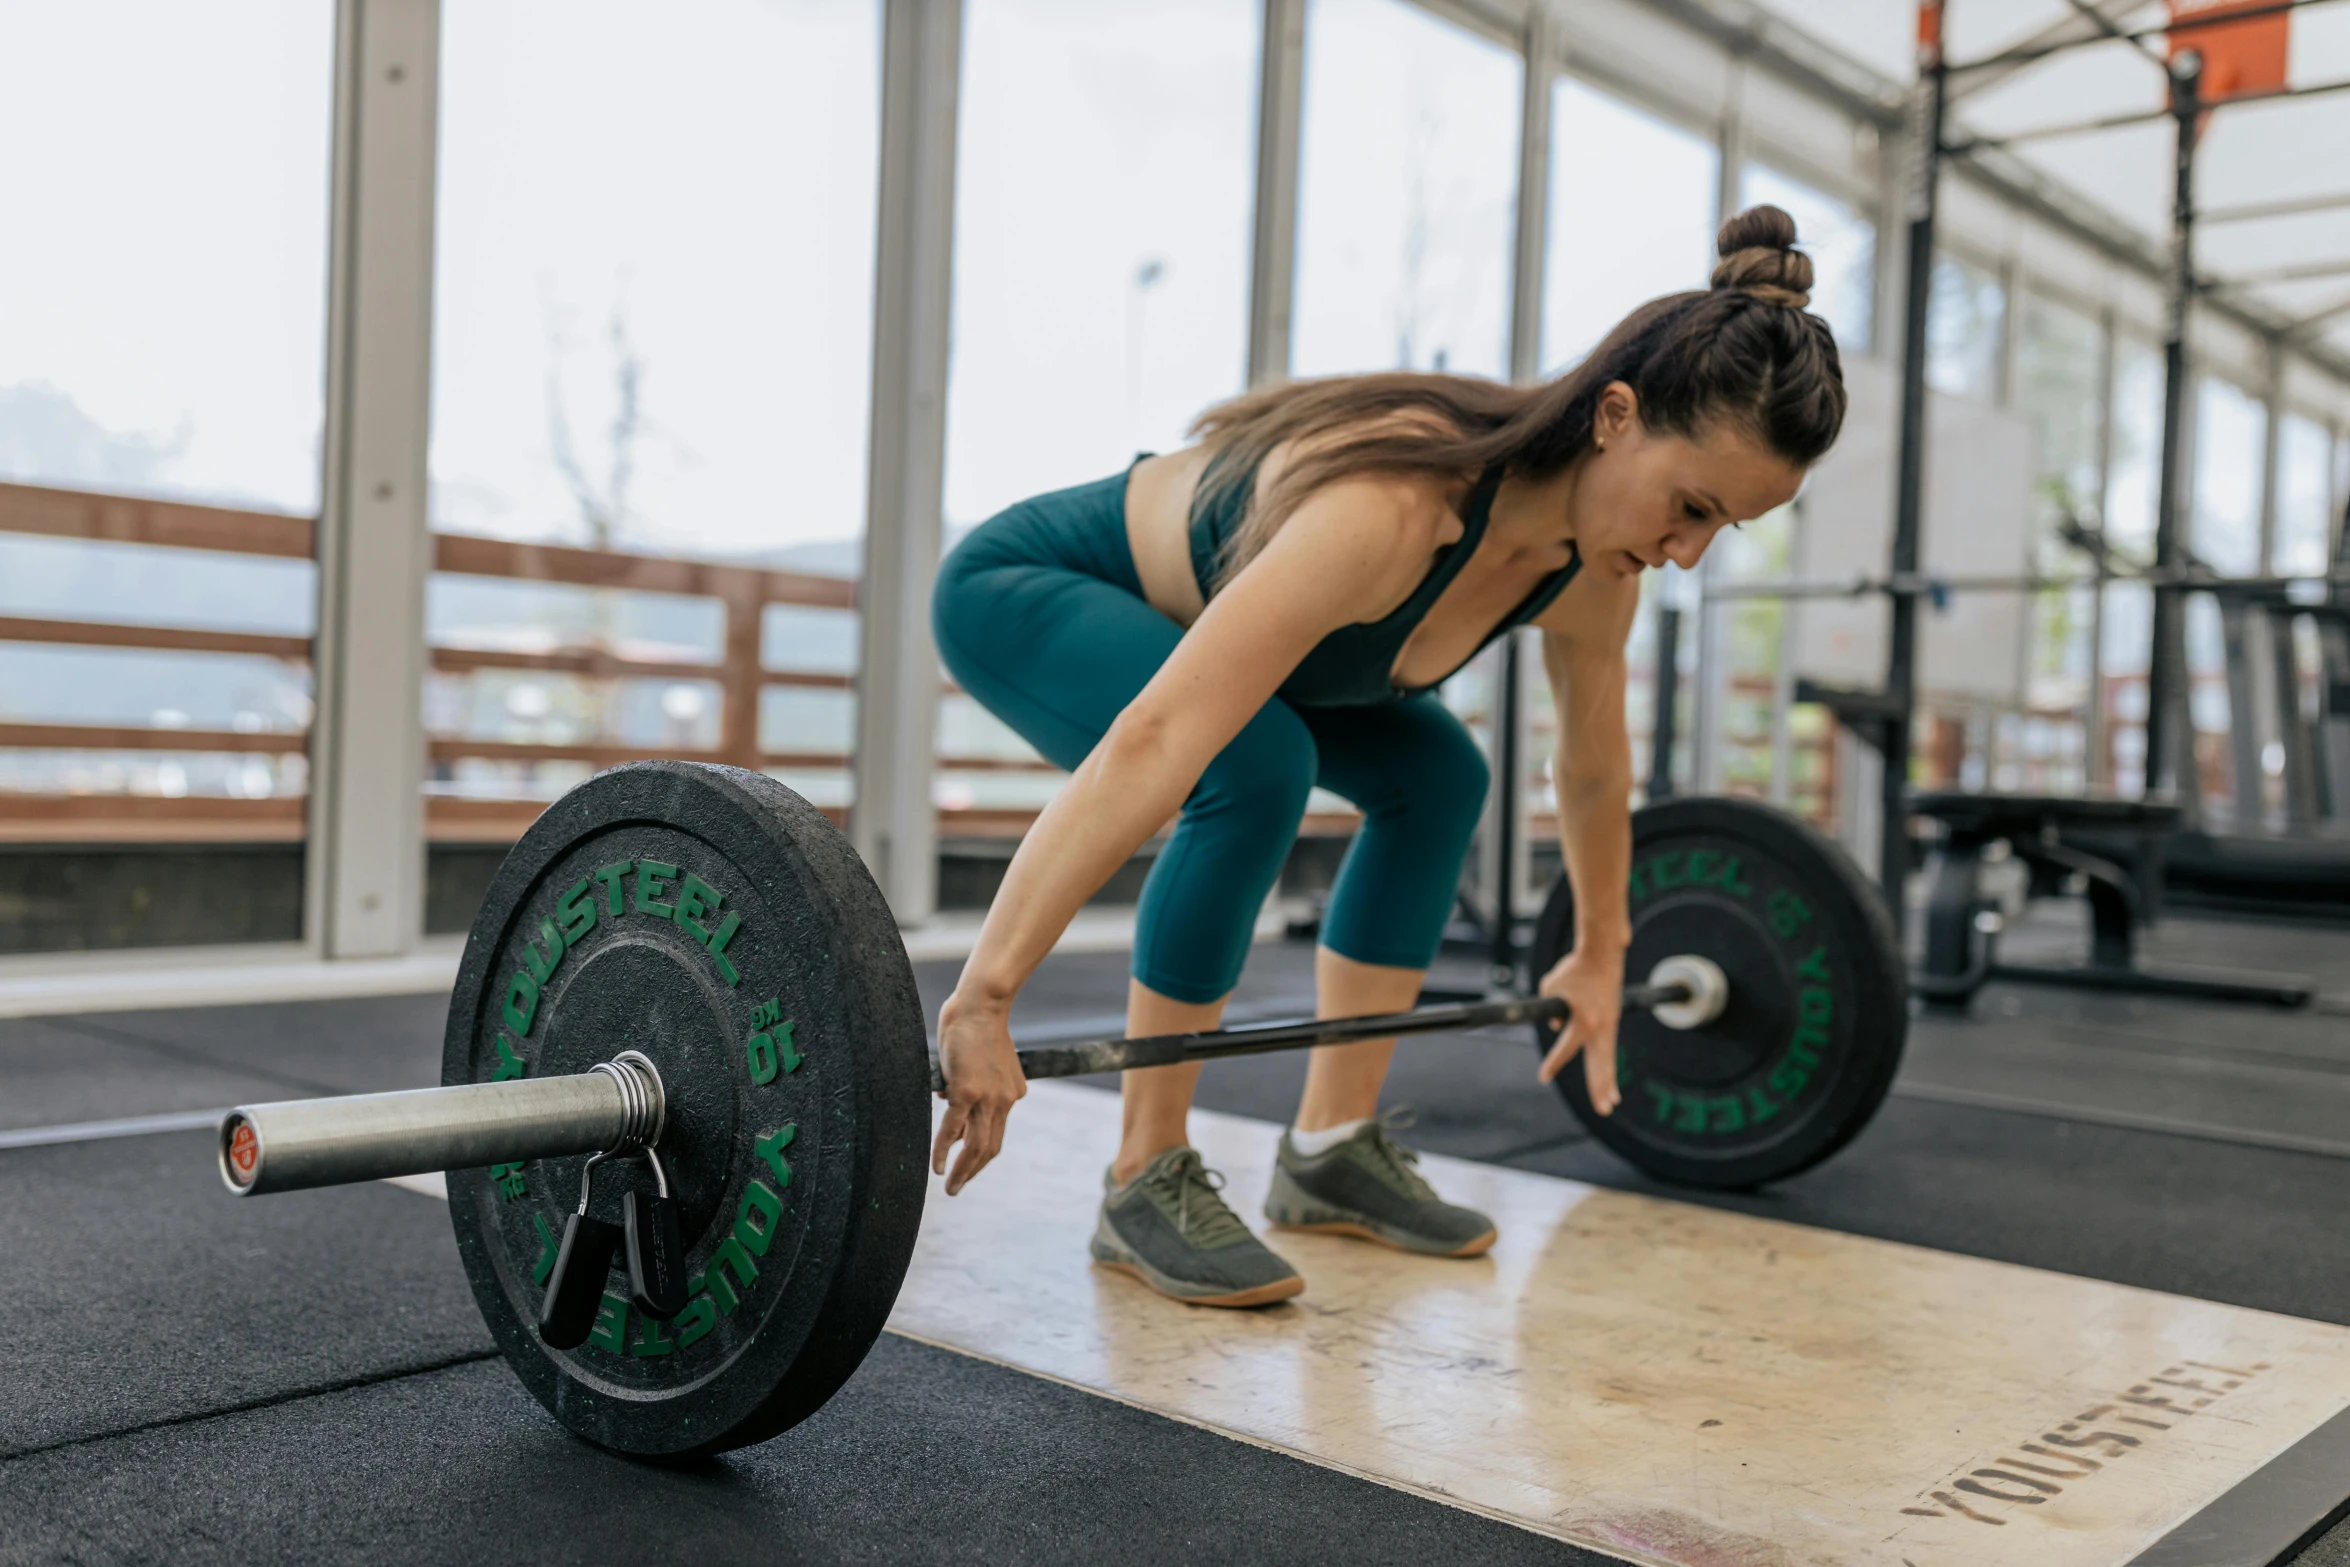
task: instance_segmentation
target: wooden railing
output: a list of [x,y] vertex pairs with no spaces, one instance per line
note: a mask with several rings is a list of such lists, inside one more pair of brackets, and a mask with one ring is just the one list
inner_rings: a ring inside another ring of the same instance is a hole
[[[430,761],[580,762],[596,768],[659,755],[755,767],[846,771],[852,759],[844,752],[763,749],[758,740],[760,693],[770,687],[853,691],[853,675],[762,667],[763,612],[769,604],[849,610],[856,606],[856,583],[848,579],[743,565],[435,533],[433,569],[443,573],[716,599],[724,609],[723,645],[716,662],[637,658],[592,645],[523,650],[434,645],[427,652],[435,672],[535,671],[596,679],[697,680],[721,688],[717,743],[701,750],[583,740],[519,742],[440,733],[427,737]],[[313,556],[315,520],[301,516],[0,483],[0,532],[181,548],[287,560]],[[0,839],[299,839],[304,829],[304,801],[292,796],[246,799],[205,796],[0,794]],[[300,729],[237,730],[0,721],[0,749],[289,755],[307,753],[309,735]],[[0,641],[155,651],[250,655],[306,664],[313,654],[310,638],[95,621],[0,617]],[[511,841],[546,802],[433,793],[427,796],[427,835],[437,841]],[[980,809],[941,812],[943,832],[1017,836],[1034,812]],[[1050,764],[1028,757],[946,756],[937,761],[941,771],[1054,772]]]

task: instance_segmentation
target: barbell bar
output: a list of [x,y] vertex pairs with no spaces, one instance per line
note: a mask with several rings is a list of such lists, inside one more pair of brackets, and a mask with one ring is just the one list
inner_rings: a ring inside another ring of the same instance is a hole
[[[551,1077],[237,1106],[224,1117],[219,1134],[219,1173],[232,1194],[247,1196],[597,1153],[619,1154],[658,1144],[667,1093],[655,1064],[639,1052],[628,1051],[585,1072]],[[1078,1076],[1389,1037],[1531,1023],[1561,1028],[1570,1014],[1563,999],[1532,997],[1356,1017],[1272,1023],[1239,1028],[1020,1049],[1017,1059],[1029,1080]],[[1678,1027],[1697,1027],[1719,1015],[1728,998],[1728,983],[1718,967],[1699,955],[1678,955],[1661,963],[1649,982],[1623,990],[1625,1010],[1674,1009]],[[932,1091],[944,1092],[944,1075],[933,1059]]]

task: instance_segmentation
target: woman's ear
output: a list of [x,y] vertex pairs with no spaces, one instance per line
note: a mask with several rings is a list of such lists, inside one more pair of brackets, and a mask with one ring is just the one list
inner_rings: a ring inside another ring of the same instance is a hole
[[1611,382],[1601,391],[1594,414],[1593,435],[1595,445],[1603,449],[1610,444],[1628,436],[1639,424],[1637,393],[1621,380]]

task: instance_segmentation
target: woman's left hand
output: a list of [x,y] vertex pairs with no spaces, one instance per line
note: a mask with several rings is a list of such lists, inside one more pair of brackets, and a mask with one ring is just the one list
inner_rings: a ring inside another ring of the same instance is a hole
[[1600,1115],[1611,1113],[1621,1101],[1616,1079],[1617,1031],[1622,1003],[1623,950],[1577,949],[1558,962],[1541,980],[1538,989],[1542,996],[1564,998],[1571,1009],[1563,1036],[1542,1061],[1539,1079],[1548,1084],[1580,1053],[1590,1100]]

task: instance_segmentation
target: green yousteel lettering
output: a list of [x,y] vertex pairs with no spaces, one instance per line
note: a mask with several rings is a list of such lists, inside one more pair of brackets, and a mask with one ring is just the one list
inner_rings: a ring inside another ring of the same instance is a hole
[[1650,885],[1660,891],[1684,885],[1683,856],[1680,851],[1667,851],[1652,857],[1648,864]]
[[1747,1095],[1748,1122],[1758,1125],[1777,1115],[1783,1107],[1778,1101],[1771,1098],[1760,1085],[1748,1087]]
[[708,949],[716,964],[720,974],[731,987],[739,985],[740,975],[726,955],[726,947],[740,928],[742,921],[739,913],[729,911],[708,942]]
[[558,898],[555,917],[560,921],[563,937],[568,946],[576,946],[595,925],[597,917],[594,898],[587,896],[593,878],[583,877]]
[[1628,899],[1629,903],[1638,903],[1644,901],[1651,894],[1646,879],[1645,866],[1635,865],[1630,873]]
[[659,896],[680,876],[679,868],[673,864],[641,859],[637,863],[632,906],[634,912],[674,919],[675,909],[671,903],[659,901]]
[[1644,1085],[1654,1100],[1654,1119],[1661,1123],[1669,1119],[1675,1096],[1672,1090],[1655,1083],[1651,1082]]
[[1798,965],[1798,975],[1824,985],[1831,979],[1825,946],[1817,948]]
[[551,978],[567,950],[565,939],[552,918],[543,918],[540,925],[540,937],[546,950],[542,957],[539,945],[526,936],[523,947],[524,960],[534,979],[543,987]]
[[605,909],[610,916],[617,917],[624,913],[622,881],[635,867],[635,861],[622,861],[601,867],[593,873],[593,879],[603,884],[605,889]]
[[626,1334],[629,1306],[625,1298],[606,1292],[600,1302],[596,1323],[589,1336],[589,1343],[615,1356],[626,1356]]
[[752,1255],[762,1257],[767,1254],[783,1212],[783,1205],[777,1193],[755,1177],[748,1184],[741,1202],[733,1235]]
[[679,888],[673,916],[675,923],[706,947],[710,939],[710,929],[699,922],[697,917],[716,912],[723,901],[722,895],[698,876],[689,872],[684,876]]
[[1733,1133],[1745,1129],[1746,1121],[1743,1104],[1736,1097],[1724,1096],[1708,1100],[1709,1115],[1707,1129],[1710,1133],[1719,1134]]
[[674,1352],[677,1343],[666,1336],[661,1319],[639,1314],[640,1332],[629,1352],[632,1357],[650,1358],[668,1355]]
[[774,1037],[781,1056],[782,1067],[786,1073],[795,1072],[805,1059],[795,1047],[795,1023],[791,1020],[784,1020],[774,1032]]
[[775,1176],[777,1187],[787,1189],[792,1181],[792,1167],[782,1154],[782,1150],[793,1142],[796,1136],[796,1123],[787,1123],[779,1129],[763,1134],[755,1142],[755,1156],[767,1163]]
[[1727,856],[1722,872],[1716,877],[1716,885],[1738,897],[1751,900],[1753,893],[1751,886],[1740,878],[1741,862],[1736,855]]
[[1717,851],[1697,847],[1687,852],[1687,883],[1692,886],[1701,887],[1714,884],[1717,877],[1720,855]]
[[525,970],[517,970],[511,979],[503,1007],[503,1018],[516,1038],[527,1039],[540,997],[540,984]]
[[680,1349],[689,1348],[716,1325],[716,1312],[710,1295],[701,1291],[702,1279],[698,1275],[689,1284],[692,1295],[685,1310],[675,1319],[676,1335],[675,1342]]
[[[707,1289],[721,1315],[731,1315],[739,1303],[738,1290],[747,1290],[759,1274],[756,1262],[736,1237],[730,1235],[713,1252],[704,1275]],[[734,1273],[734,1281],[730,1284],[726,1276],[728,1269]]]
[[525,1075],[526,1066],[510,1039],[502,1032],[495,1037],[494,1043],[499,1057],[499,1064],[493,1071],[490,1081],[499,1082],[519,1079]]

